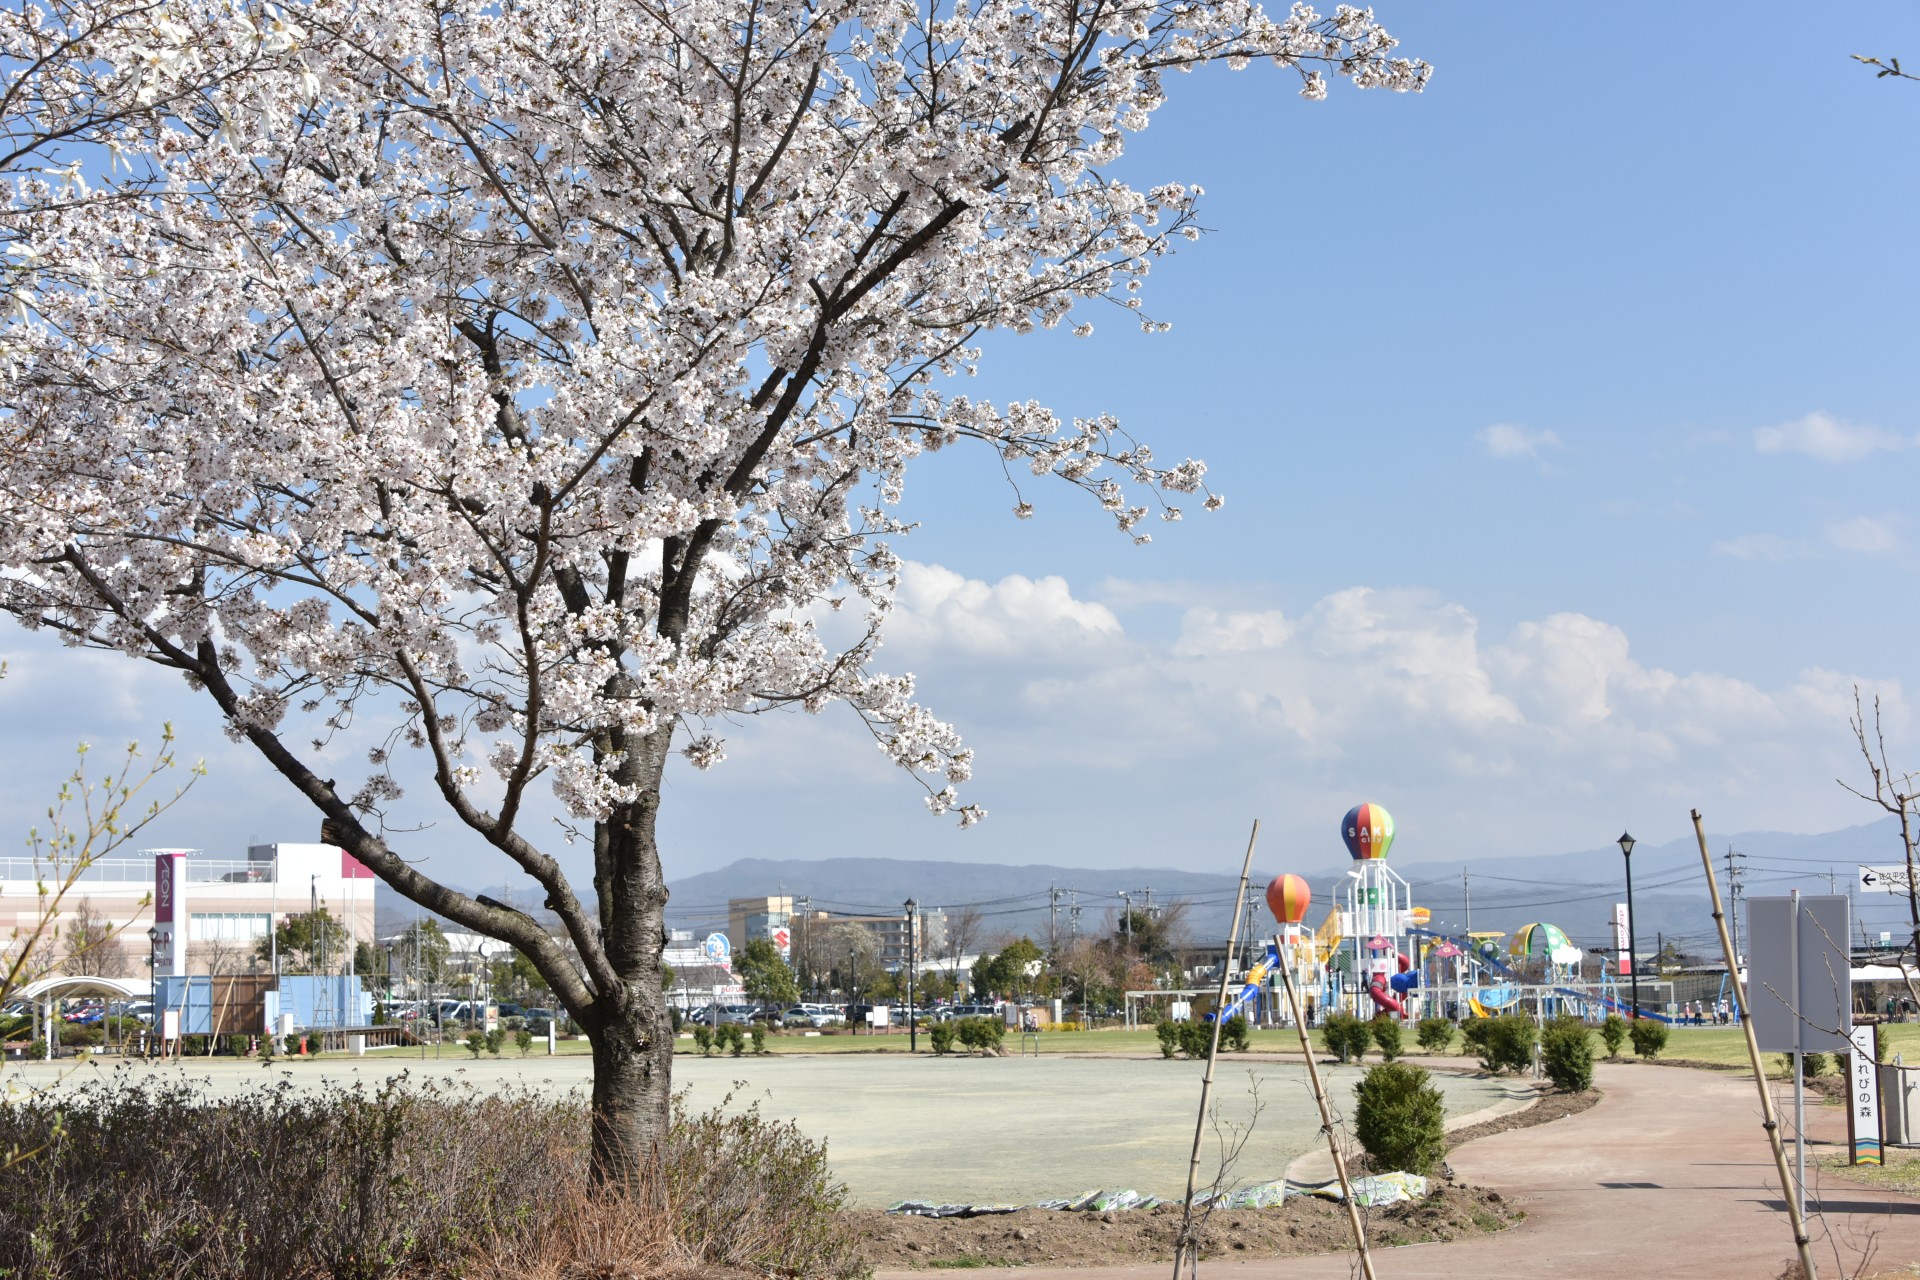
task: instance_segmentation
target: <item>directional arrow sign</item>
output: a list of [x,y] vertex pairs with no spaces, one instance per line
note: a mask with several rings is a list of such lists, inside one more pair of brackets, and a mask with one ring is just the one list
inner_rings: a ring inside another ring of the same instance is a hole
[[1881,892],[1890,894],[1905,895],[1909,892],[1909,881],[1907,867],[1903,864],[1892,864],[1875,866],[1859,865],[1858,886],[1862,892]]

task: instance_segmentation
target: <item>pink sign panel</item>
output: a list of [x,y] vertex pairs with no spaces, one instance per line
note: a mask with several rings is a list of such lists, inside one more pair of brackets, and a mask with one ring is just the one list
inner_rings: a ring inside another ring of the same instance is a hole
[[347,880],[362,879],[370,880],[376,878],[371,870],[345,850],[340,850],[342,878]]

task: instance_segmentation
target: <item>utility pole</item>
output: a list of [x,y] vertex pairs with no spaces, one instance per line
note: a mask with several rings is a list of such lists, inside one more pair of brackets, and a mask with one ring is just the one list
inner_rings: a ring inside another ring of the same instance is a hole
[[1068,890],[1069,910],[1069,925],[1072,936],[1077,941],[1080,936],[1080,922],[1081,906],[1077,903],[1077,890]]
[[1054,883],[1050,882],[1049,891],[1049,906],[1050,914],[1049,937],[1049,954],[1057,954],[1058,948],[1058,916],[1060,891]]
[[1471,907],[1469,874],[1464,869],[1461,876],[1463,884],[1463,899],[1466,931],[1470,939],[1472,933],[1471,922]]
[[1130,919],[1131,915],[1131,894],[1126,891],[1120,891],[1116,894],[1123,900],[1123,910],[1121,922],[1123,935],[1130,943],[1131,937]]
[[1743,869],[1737,864],[1747,856],[1736,851],[1730,843],[1726,853],[1728,872],[1730,917],[1733,950],[1737,961],[1742,954],[1740,938],[1740,905],[1743,895],[1741,880]]
[[1151,887],[1148,887],[1143,890],[1144,896],[1144,910],[1147,917],[1150,921],[1155,918],[1153,912]]

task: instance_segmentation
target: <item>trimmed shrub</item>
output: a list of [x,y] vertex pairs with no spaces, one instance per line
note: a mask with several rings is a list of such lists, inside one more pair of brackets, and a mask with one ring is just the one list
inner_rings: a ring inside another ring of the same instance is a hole
[[746,1037],[741,1027],[736,1024],[727,1024],[719,1028],[718,1034],[733,1057],[739,1057],[744,1055],[746,1044]]
[[1446,1018],[1423,1018],[1416,1025],[1416,1039],[1422,1049],[1435,1054],[1449,1053],[1456,1028],[1455,1024]]
[[1652,1060],[1666,1047],[1669,1037],[1669,1030],[1666,1024],[1657,1020],[1643,1017],[1631,1020],[1629,1024],[1629,1034],[1634,1052],[1645,1060]]
[[1412,1064],[1390,1062],[1370,1068],[1356,1087],[1355,1137],[1370,1156],[1375,1172],[1399,1171],[1427,1176],[1439,1162],[1445,1151],[1444,1101],[1425,1069]]
[[1587,1027],[1576,1018],[1558,1018],[1549,1024],[1541,1038],[1542,1065],[1547,1076],[1560,1091],[1572,1093],[1583,1092],[1592,1087],[1593,1055]]
[[696,1024],[692,1033],[696,1047],[703,1056],[712,1056],[715,1049],[715,1039],[713,1030],[705,1025]]
[[952,1050],[955,1039],[955,1030],[952,1022],[936,1022],[929,1027],[929,1039],[933,1052],[937,1055],[945,1055]]
[[138,1086],[91,1086],[0,1107],[0,1149],[37,1152],[0,1178],[0,1274],[66,1280],[109,1274],[237,1280],[370,1280],[453,1275],[658,1275],[662,1258],[685,1257],[686,1274],[782,1275],[802,1280],[849,1280],[866,1272],[822,1147],[757,1111],[689,1115],[677,1105],[663,1151],[663,1203],[620,1197],[592,1184],[588,1170],[588,1114],[583,1100],[413,1084],[371,1090],[267,1088],[216,1102],[191,1085],[150,1080]]
[[1221,1028],[1221,1042],[1223,1047],[1236,1051],[1248,1051],[1251,1047],[1250,1023],[1244,1014],[1236,1014],[1225,1021]]
[[506,1033],[503,1028],[497,1027],[485,1033],[485,1046],[489,1054],[498,1057],[505,1043]]
[[1371,1034],[1366,1023],[1355,1015],[1341,1011],[1327,1014],[1322,1027],[1326,1046],[1342,1063],[1363,1061],[1365,1053],[1371,1041]]
[[1393,1062],[1402,1055],[1402,1036],[1400,1024],[1390,1016],[1382,1015],[1370,1020],[1369,1031],[1373,1044],[1377,1047],[1384,1061]]
[[1830,1055],[1819,1052],[1807,1052],[1802,1054],[1801,1061],[1802,1078],[1810,1080],[1826,1074],[1830,1065]]
[[1620,1049],[1625,1042],[1628,1034],[1626,1021],[1617,1014],[1609,1012],[1599,1030],[1600,1037],[1606,1049],[1609,1058],[1617,1057]]
[[525,1057],[529,1055],[535,1038],[530,1030],[523,1028],[515,1033],[515,1044],[521,1056]]
[[1532,1053],[1539,1033],[1532,1020],[1520,1014],[1507,1014],[1485,1020],[1478,1052],[1484,1067],[1491,1072],[1511,1071],[1518,1072],[1528,1070],[1532,1064]]
[[1180,1036],[1179,1025],[1170,1020],[1161,1020],[1155,1026],[1156,1039],[1163,1057],[1167,1059],[1173,1058],[1180,1049]]
[[482,1052],[486,1047],[486,1034],[478,1030],[473,1030],[468,1033],[464,1040],[465,1046],[477,1061]]
[[756,1055],[766,1055],[769,1051],[766,1046],[767,1031],[763,1025],[756,1023],[751,1028],[749,1032],[753,1050]]
[[1202,1059],[1208,1056],[1213,1040],[1213,1029],[1211,1024],[1191,1019],[1177,1024],[1180,1050],[1190,1059]]
[[1005,1025],[1000,1019],[981,1016],[960,1019],[955,1025],[957,1039],[967,1051],[993,1055],[999,1051],[1005,1032]]

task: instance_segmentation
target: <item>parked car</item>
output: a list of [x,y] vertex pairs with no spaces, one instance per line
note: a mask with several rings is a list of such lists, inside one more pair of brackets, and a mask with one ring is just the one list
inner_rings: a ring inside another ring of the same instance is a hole
[[742,1004],[724,1006],[719,1009],[717,1025],[735,1025],[746,1027],[753,1023],[755,1011],[751,1006]]
[[783,1025],[790,1027],[806,1027],[819,1028],[834,1024],[835,1020],[833,1015],[819,1006],[800,1004],[787,1009],[782,1018]]

